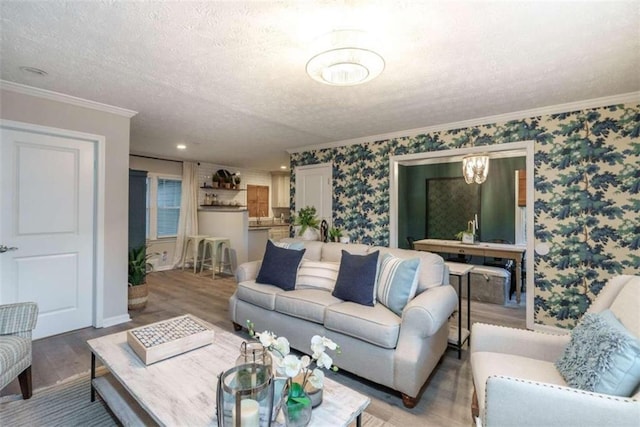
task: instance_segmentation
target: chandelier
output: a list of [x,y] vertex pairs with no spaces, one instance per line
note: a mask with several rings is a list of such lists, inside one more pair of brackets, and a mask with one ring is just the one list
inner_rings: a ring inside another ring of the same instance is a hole
[[487,179],[489,168],[489,158],[488,154],[474,154],[472,155],[468,155],[463,158],[462,163],[463,175],[467,184],[477,183],[478,184],[482,184]]
[[361,84],[369,81],[381,74],[385,66],[384,59],[378,54],[366,47],[371,43],[366,33],[356,30],[336,30],[320,38],[318,42],[321,46],[321,52],[312,57],[306,65],[306,71],[312,79],[325,84],[337,86],[349,86]]

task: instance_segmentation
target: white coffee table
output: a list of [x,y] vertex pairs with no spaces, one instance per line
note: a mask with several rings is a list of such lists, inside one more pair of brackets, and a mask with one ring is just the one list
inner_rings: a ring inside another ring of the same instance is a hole
[[[115,416],[125,425],[143,425],[156,424],[170,426],[186,425],[193,426],[217,426],[216,411],[216,387],[218,374],[234,366],[242,338],[211,325],[215,335],[213,344],[146,366],[127,344],[126,331],[93,339],[87,342],[91,350],[91,401],[95,400],[96,390]],[[347,426],[355,420],[360,427],[362,413],[370,403],[370,398],[359,393],[326,377],[322,404],[313,410],[310,426]],[[109,373],[96,377],[96,358],[106,367]]]

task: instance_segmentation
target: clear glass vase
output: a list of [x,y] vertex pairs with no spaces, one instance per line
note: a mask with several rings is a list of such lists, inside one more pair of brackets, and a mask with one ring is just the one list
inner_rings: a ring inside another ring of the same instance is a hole
[[298,383],[294,383],[288,392],[287,399],[282,408],[283,410],[285,421],[287,427],[305,427],[310,423],[312,414],[312,407],[311,400],[307,394]]

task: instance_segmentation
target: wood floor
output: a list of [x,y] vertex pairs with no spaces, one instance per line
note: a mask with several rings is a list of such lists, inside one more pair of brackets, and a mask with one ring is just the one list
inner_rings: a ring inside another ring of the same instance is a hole
[[[193,314],[228,331],[233,331],[228,315],[228,299],[236,289],[233,277],[211,279],[210,275],[195,275],[191,272],[174,271],[156,272],[148,275],[150,290],[149,302],[145,310],[130,312],[132,322],[103,329],[88,328],[34,341],[33,346],[33,363],[32,372],[34,389],[50,385],[74,375],[86,372],[90,369],[90,353],[86,344],[89,339],[188,313]],[[371,397],[372,402],[367,412],[393,425],[406,427],[411,426],[473,426],[470,413],[472,383],[467,350],[463,351],[461,360],[457,359],[457,351],[452,349],[447,351],[424,388],[422,396],[417,406],[411,410],[404,408],[398,393],[341,371],[336,374],[331,374],[333,379]],[[525,308],[509,308],[495,305],[472,302],[472,320],[521,328],[525,327]],[[0,396],[20,393],[17,380],[0,392]],[[463,324],[467,323],[463,312]]]

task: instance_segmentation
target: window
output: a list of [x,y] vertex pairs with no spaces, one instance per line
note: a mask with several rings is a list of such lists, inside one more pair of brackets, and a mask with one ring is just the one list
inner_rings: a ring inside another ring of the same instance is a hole
[[178,223],[180,214],[181,192],[181,179],[178,177],[162,176],[153,174],[149,174],[147,181],[147,239],[154,240],[159,238],[174,237],[177,235]]

